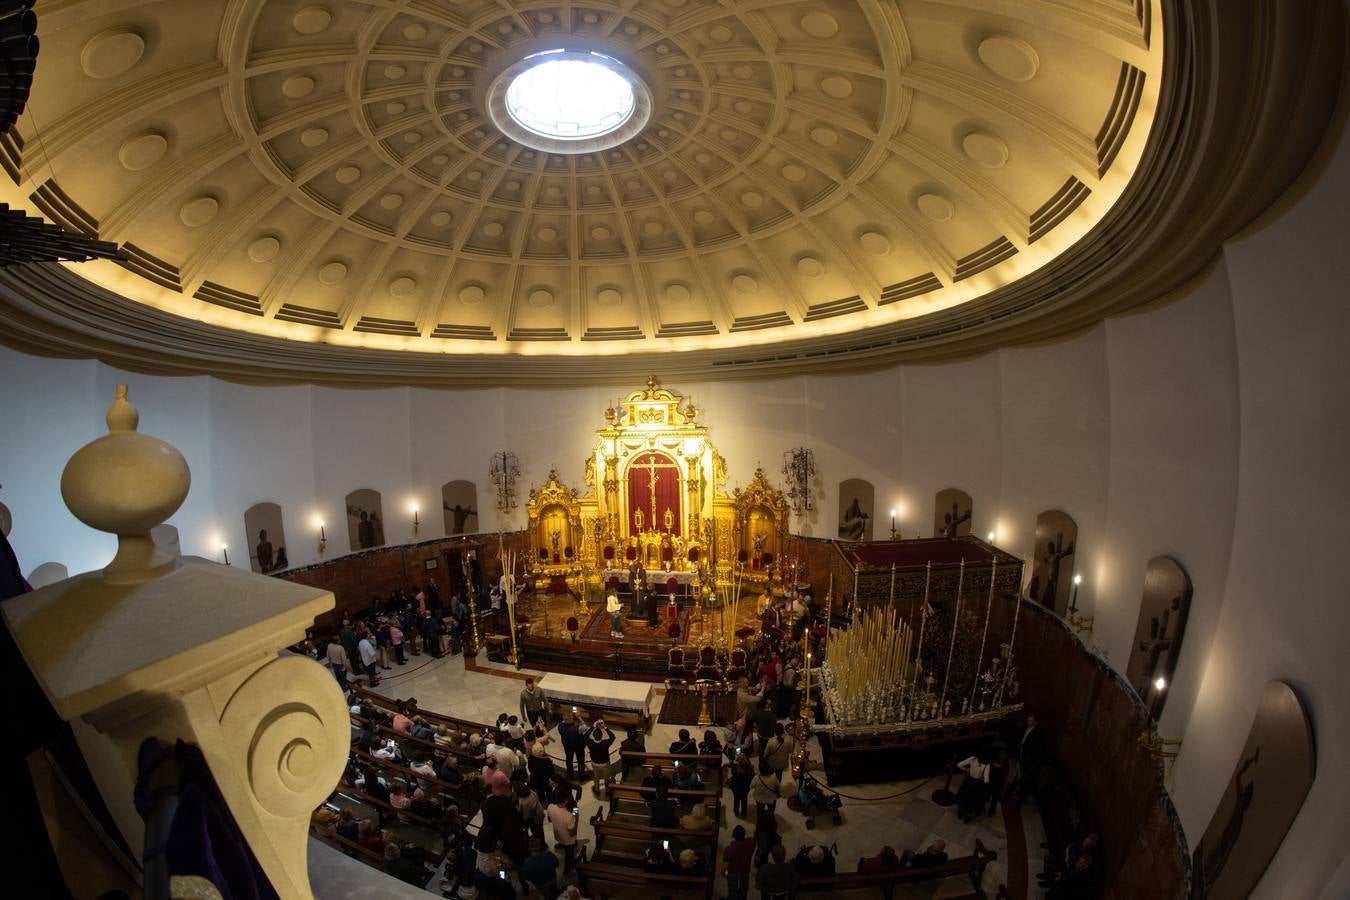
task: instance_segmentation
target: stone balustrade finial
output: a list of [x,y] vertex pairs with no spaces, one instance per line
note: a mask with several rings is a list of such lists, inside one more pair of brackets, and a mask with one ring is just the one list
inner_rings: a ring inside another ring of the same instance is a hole
[[155,546],[150,530],[167,520],[181,505],[189,492],[190,468],[179,451],[165,441],[137,432],[139,413],[129,400],[127,385],[118,385],[115,398],[105,417],[109,433],[82,447],[70,458],[61,477],[61,493],[68,508],[81,521],[95,529],[118,535],[119,547],[116,556],[103,571],[103,581],[112,584],[138,584],[161,577],[177,567],[178,558]]

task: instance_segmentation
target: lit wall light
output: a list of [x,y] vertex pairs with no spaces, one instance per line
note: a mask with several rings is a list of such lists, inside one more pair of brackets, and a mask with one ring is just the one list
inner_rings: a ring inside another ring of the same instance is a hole
[[411,503],[412,521],[412,532],[415,537],[418,533],[418,530],[420,526],[419,513],[419,504],[415,501]]
[[890,536],[892,541],[896,540],[898,536],[897,527],[897,509],[893,507],[890,511],[891,525],[891,534]]
[[319,533],[318,540],[318,552],[321,556],[326,550],[326,542],[325,523],[322,518],[316,516],[315,523]]
[[220,546],[222,552],[224,565],[229,566],[228,549],[226,544],[222,543]]
[[996,531],[990,531],[987,536],[988,542],[992,544],[995,540],[996,536]]
[[1164,690],[1167,684],[1165,677],[1159,676],[1153,683],[1156,690],[1160,692]]

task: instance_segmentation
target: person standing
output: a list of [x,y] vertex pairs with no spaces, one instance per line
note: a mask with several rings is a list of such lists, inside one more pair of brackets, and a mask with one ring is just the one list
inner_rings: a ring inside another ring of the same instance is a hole
[[733,795],[733,814],[744,819],[748,814],[748,799],[754,777],[754,770],[751,763],[750,757],[738,749],[733,763],[731,767],[730,788]]
[[[585,740],[575,708],[564,713],[564,718],[558,729],[565,756],[566,772],[568,779],[580,783],[586,780],[585,749]],[[575,775],[579,771],[579,778]]]
[[588,732],[586,742],[592,764],[594,780],[592,786],[593,795],[600,796],[604,794],[611,773],[611,748],[615,740],[613,733],[609,730],[603,719],[597,719],[596,723]]
[[611,637],[623,637],[622,620],[622,606],[616,593],[610,593],[607,598],[606,603],[606,610],[610,614],[612,623],[611,632]]
[[795,893],[800,883],[800,876],[795,867],[786,862],[786,851],[781,843],[773,846],[770,855],[772,860],[761,867],[756,875],[756,883],[763,897],[790,897]]
[[535,725],[541,719],[547,722],[547,698],[542,688],[536,686],[534,678],[530,677],[525,680],[524,687],[520,694],[521,718],[527,727]]
[[732,840],[723,851],[723,860],[725,864],[725,875],[727,883],[727,900],[746,900],[749,888],[751,866],[755,850],[755,842],[753,838],[748,837],[742,825],[736,825],[732,833]]
[[957,768],[967,773],[957,792],[957,814],[966,824],[976,814],[982,811],[987,801],[992,767],[982,754],[976,754],[957,763]]
[[406,665],[407,661],[405,654],[404,644],[405,640],[400,621],[396,618],[391,621],[389,626],[390,636],[390,642],[395,654],[398,665]]
[[780,780],[766,760],[761,760],[758,775],[753,782],[751,790],[757,810],[757,817],[773,817],[776,805],[781,796],[782,786]]
[[774,727],[774,734],[764,743],[764,759],[773,771],[776,777],[781,781],[783,773],[789,765],[792,753],[795,747],[795,742],[791,735],[787,733],[782,723],[775,722]]
[[554,794],[552,801],[548,806],[547,813],[553,832],[555,844],[562,848],[564,856],[564,875],[569,874],[573,868],[577,841],[578,809],[575,805],[571,805],[572,798],[569,792],[561,790]]
[[327,663],[330,669],[334,674],[340,688],[345,694],[347,690],[347,675],[353,672],[350,660],[338,636],[334,635],[330,640],[326,648]]
[[368,686],[373,688],[379,684],[377,668],[378,653],[369,632],[363,628],[357,644],[360,659],[368,680]]

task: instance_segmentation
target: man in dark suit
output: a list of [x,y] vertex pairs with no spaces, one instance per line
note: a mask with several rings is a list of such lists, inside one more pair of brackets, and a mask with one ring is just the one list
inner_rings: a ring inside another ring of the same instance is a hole
[[1024,799],[1028,791],[1035,791],[1039,785],[1040,771],[1045,763],[1047,750],[1044,740],[1043,730],[1039,728],[1037,716],[1028,714],[1026,721],[1026,727],[1017,746],[1017,757],[1019,764],[1018,778],[1014,793],[1018,800]]

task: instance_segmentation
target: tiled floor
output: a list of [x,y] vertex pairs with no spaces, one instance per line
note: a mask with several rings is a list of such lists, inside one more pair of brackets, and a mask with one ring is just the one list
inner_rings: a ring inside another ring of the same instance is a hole
[[[873,855],[886,843],[898,850],[924,847],[935,837],[946,839],[950,857],[969,855],[977,838],[999,857],[986,871],[983,886],[991,898],[1004,878],[1006,845],[1001,813],[966,825],[957,819],[954,807],[943,808],[930,802],[930,794],[942,783],[910,781],[844,787],[843,825],[833,826],[827,816],[820,816],[816,829],[808,831],[801,816],[779,803],[780,833],[791,857],[801,845],[837,846],[838,869],[852,872],[860,857]],[[426,656],[410,657],[408,665],[386,672],[378,690],[393,698],[416,697],[421,707],[475,721],[492,722],[502,712],[517,712],[523,675],[534,674],[547,691],[548,675],[486,663],[480,654],[477,671],[466,671],[461,656],[430,661]],[[900,888],[896,893],[897,900],[939,900],[971,893],[967,879],[953,878],[943,882]],[[588,821],[601,803],[586,790],[582,805],[580,838],[594,840]],[[679,727],[657,724],[648,738],[648,747],[664,746],[675,738]],[[1027,829],[1027,846],[1035,849],[1043,838],[1033,812],[1023,811]],[[729,839],[730,829],[739,821],[730,815],[730,793],[726,795],[723,835]],[[332,886],[315,896],[327,900],[358,896],[338,892]],[[649,897],[649,892],[614,890],[610,897]],[[814,740],[809,749],[818,761],[819,750]],[[716,889],[720,895],[726,888],[719,876]],[[439,877],[430,886],[439,891]]]

